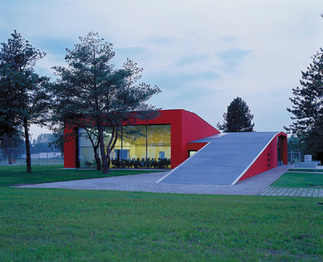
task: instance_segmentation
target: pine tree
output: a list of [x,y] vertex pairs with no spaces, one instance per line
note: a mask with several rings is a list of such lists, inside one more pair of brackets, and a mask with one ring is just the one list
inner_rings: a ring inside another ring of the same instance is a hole
[[227,113],[224,113],[223,118],[224,116],[224,123],[221,125],[219,122],[218,125],[217,125],[219,129],[224,131],[225,132],[254,132],[253,127],[255,126],[251,122],[254,116],[251,114],[249,108],[246,103],[242,98],[238,97],[237,96],[230,104],[227,109]]
[[[322,53],[317,53],[313,58],[313,63],[309,65],[306,72],[302,72],[302,80],[300,80],[300,87],[292,88],[294,97],[289,99],[293,104],[292,108],[287,108],[287,110],[293,114],[292,120],[294,120],[293,124],[286,129],[290,131],[294,134],[300,136],[304,135],[315,128],[321,122],[323,111],[322,94],[323,96],[323,57]],[[323,51],[321,48],[321,52]]]
[[11,35],[13,37],[6,43],[1,43],[2,47],[0,51],[0,117],[1,123],[0,127],[4,129],[0,133],[5,133],[8,135],[14,134],[19,127],[23,127],[26,149],[26,156],[27,172],[31,173],[31,157],[30,152],[29,129],[30,125],[43,123],[44,117],[48,112],[48,97],[45,91],[45,86],[48,84],[49,78],[40,76],[34,72],[34,66],[36,61],[44,57],[46,53],[37,50],[15,30]]
[[292,89],[294,97],[289,99],[293,104],[292,108],[287,108],[288,111],[294,115],[290,118],[294,121],[289,127],[284,127],[294,135],[298,137],[303,144],[305,153],[312,154],[316,159],[320,155],[322,155],[323,149],[323,132],[322,134],[323,126],[323,49],[320,49],[320,52],[313,56],[313,62],[307,67],[307,71],[301,72],[302,76],[302,80],[300,80],[300,86]]
[[[109,173],[110,155],[117,141],[122,124],[131,122],[137,119],[149,119],[155,116],[156,108],[146,103],[152,96],[159,93],[160,89],[156,86],[152,87],[144,83],[136,83],[141,77],[141,70],[134,61],[128,60],[121,69],[115,69],[110,60],[116,55],[112,50],[112,44],[106,42],[96,33],[91,32],[85,37],[80,37],[80,42],[74,46],[74,50],[67,49],[67,53],[65,60],[67,63],[67,67],[58,66],[54,68],[59,78],[56,84],[52,86],[53,95],[56,99],[55,112],[58,121],[66,125],[96,129],[97,139],[99,141],[103,173]],[[104,134],[107,130],[111,136],[106,145],[104,143]]]

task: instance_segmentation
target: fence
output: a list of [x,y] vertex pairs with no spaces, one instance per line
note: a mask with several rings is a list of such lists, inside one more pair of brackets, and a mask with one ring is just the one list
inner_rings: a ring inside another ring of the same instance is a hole
[[[61,152],[54,151],[50,150],[46,151],[43,150],[31,149],[31,161],[32,165],[50,165],[63,164],[64,162],[63,156]],[[26,153],[24,148],[0,148],[0,164],[1,166],[8,165],[25,165],[26,163]]]
[[[59,164],[64,165],[64,159],[62,153],[57,151],[47,150],[49,151],[35,149],[31,148],[31,159],[32,165],[52,165]],[[25,148],[0,148],[0,166],[9,165],[26,165],[26,155]],[[288,163],[293,164],[298,162],[302,162],[302,154],[299,152],[288,152]]]
[[290,151],[292,152],[288,152],[288,163],[290,164],[294,164],[300,162],[302,162],[302,156],[301,152],[296,152]]

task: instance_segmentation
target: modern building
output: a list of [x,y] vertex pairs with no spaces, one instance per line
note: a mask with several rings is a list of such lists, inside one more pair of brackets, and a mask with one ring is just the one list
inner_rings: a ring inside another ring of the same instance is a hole
[[[194,113],[183,110],[161,110],[157,118],[146,121],[138,121],[131,125],[122,125],[121,134],[111,156],[113,166],[132,167],[148,166],[155,167],[157,162],[173,170],[160,183],[206,184],[232,184],[263,172],[282,164],[287,164],[287,134],[280,132],[221,133],[216,129]],[[64,168],[71,168],[88,167],[95,161],[91,143],[84,135],[84,129],[75,127],[75,137],[64,144]]]

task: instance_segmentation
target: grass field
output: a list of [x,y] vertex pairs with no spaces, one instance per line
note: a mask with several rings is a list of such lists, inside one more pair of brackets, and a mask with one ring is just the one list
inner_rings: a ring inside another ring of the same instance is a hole
[[[52,189],[33,189],[11,188],[2,184],[0,188],[0,261],[177,261],[323,261],[322,240],[322,223],[323,205],[318,204],[323,199],[311,198],[296,198],[245,196],[188,195],[180,194],[162,194],[135,192],[93,191]],[[6,176],[20,177],[19,181],[25,179],[22,171],[16,174],[11,171]],[[50,179],[49,171],[43,170],[46,179]],[[0,167],[2,180],[6,177],[5,172]],[[37,178],[40,183],[41,176]],[[15,184],[18,179],[13,179]]]
[[323,185],[323,173],[308,172],[304,171],[306,172],[297,172],[299,173],[293,172],[287,172],[276,181],[272,184],[272,186],[281,187],[290,187],[303,188],[322,187]]

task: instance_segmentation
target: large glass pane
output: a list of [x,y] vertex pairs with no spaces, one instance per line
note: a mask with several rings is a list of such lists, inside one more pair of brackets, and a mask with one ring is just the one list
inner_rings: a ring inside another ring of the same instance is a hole
[[140,126],[127,126],[123,127],[122,132],[122,146],[124,150],[129,150],[129,154],[128,159],[135,160],[140,159],[138,160],[145,159],[146,157],[146,126],[142,125],[138,125]]
[[[94,128],[90,129],[79,128],[78,131],[78,155],[79,165],[81,168],[90,167],[96,167],[96,163],[94,155],[94,150],[91,141],[91,139],[95,146],[97,143],[97,130]],[[109,141],[111,137],[111,133],[109,129],[108,129],[104,131],[104,140],[105,144]],[[99,156],[100,158],[100,148],[97,148]]]
[[95,167],[95,163],[93,147],[89,138],[90,135],[94,142],[96,142],[96,139],[94,135],[82,128],[79,128],[78,133],[78,141],[79,149],[78,147],[79,153],[78,151],[79,163],[81,168],[88,167]]
[[119,138],[115,147],[113,151],[110,156],[112,160],[112,167],[133,168],[145,167],[144,161],[146,158],[146,126],[139,125],[141,126],[123,126],[119,134]]
[[[140,125],[136,126],[123,126],[119,133],[119,137],[113,150],[110,155],[111,159],[111,166],[113,167],[144,168],[142,167],[151,168],[169,168],[171,159],[171,130],[170,125]],[[89,139],[88,134],[85,129],[79,128],[79,157],[80,167],[95,167],[94,153],[92,145]],[[107,128],[104,133],[104,142],[106,147],[111,137],[111,128]],[[96,137],[92,139],[96,142]]]
[[152,162],[151,166],[154,168],[170,168],[171,160],[171,125],[147,125],[147,152],[148,152],[147,156]]
[[[122,146],[121,131],[119,131],[118,136],[118,138],[114,147],[114,148],[110,154],[110,160],[111,158],[110,166],[118,168],[123,167],[121,161],[124,156],[124,152],[122,152]],[[112,136],[112,127],[105,127],[104,134],[104,138],[105,152],[107,152],[106,148]]]

